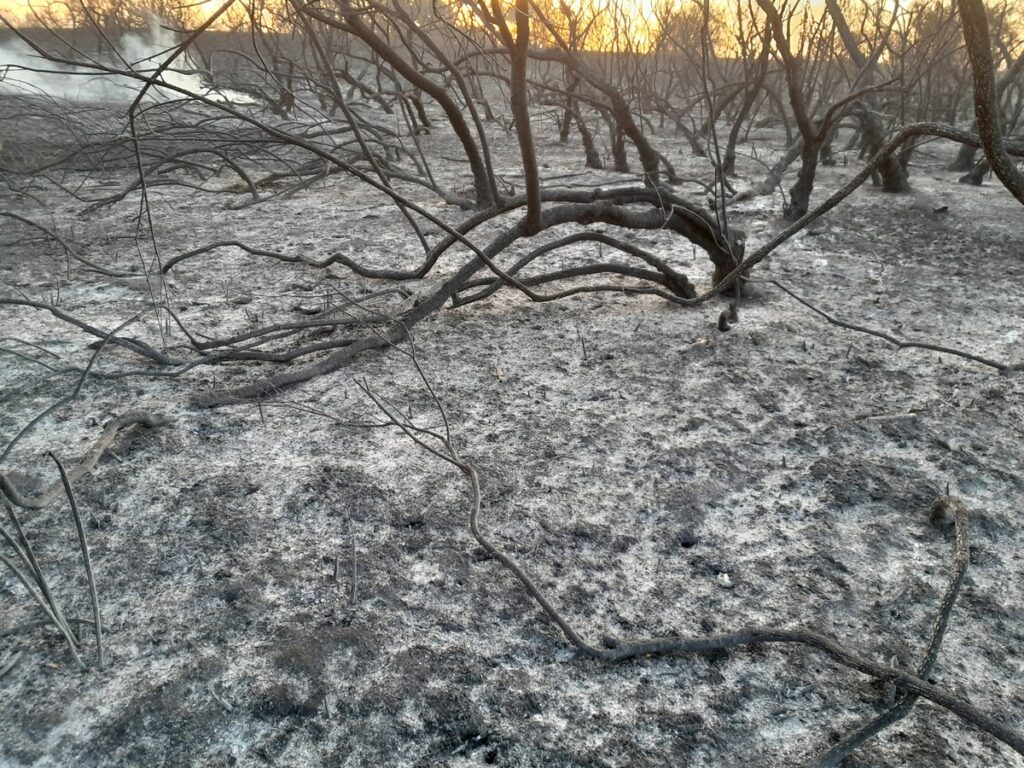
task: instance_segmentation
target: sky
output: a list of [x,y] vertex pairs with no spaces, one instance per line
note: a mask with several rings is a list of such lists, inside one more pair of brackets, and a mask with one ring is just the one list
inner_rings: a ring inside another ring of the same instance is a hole
[[21,19],[25,13],[27,4],[22,0],[0,0],[0,13],[9,19],[17,21]]
[[[0,13],[15,21],[20,21],[29,16],[29,0],[0,0]],[[640,16],[650,16],[650,10],[658,0],[633,0]],[[199,4],[211,7],[211,11],[219,5],[224,0],[208,0]],[[36,7],[44,7],[49,0],[35,0]],[[567,0],[571,6],[576,6],[586,0]],[[77,0],[66,0],[70,2],[77,2]],[[190,0],[181,0],[185,2],[190,2]],[[191,2],[197,2],[197,0],[191,0]]]
[[[21,21],[30,16],[30,0],[0,0],[0,13],[14,21]],[[70,3],[79,4],[80,0],[32,0],[32,4],[37,8],[41,9],[50,4]],[[203,3],[196,0],[180,0],[184,4],[197,4],[208,6],[212,9],[218,6],[217,0],[207,0]]]

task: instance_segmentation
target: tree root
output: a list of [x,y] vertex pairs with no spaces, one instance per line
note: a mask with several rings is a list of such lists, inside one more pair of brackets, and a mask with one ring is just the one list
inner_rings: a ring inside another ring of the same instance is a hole
[[[119,431],[134,424],[139,424],[148,428],[152,428],[170,423],[170,418],[140,410],[133,410],[125,413],[109,421],[105,426],[101,434],[82,460],[67,473],[70,482],[76,482],[94,468],[106,450],[110,448]],[[7,473],[0,472],[0,489],[16,506],[28,509],[44,509],[63,495],[64,489],[62,482],[58,481],[36,496],[27,495],[17,488]]]
[[[660,654],[708,654],[730,649],[780,643],[802,645],[822,652],[841,665],[893,686],[901,693],[902,698],[882,726],[899,718],[919,698],[924,698],[951,712],[1024,756],[1024,735],[980,710],[964,699],[923,679],[931,671],[967,567],[966,510],[961,500],[949,496],[939,497],[933,506],[932,521],[942,524],[951,513],[956,527],[956,551],[953,574],[934,624],[928,650],[916,674],[873,661],[832,638],[813,630],[764,627],[748,627],[729,633],[692,638],[676,636],[623,640],[605,637],[602,648],[588,642],[549,600],[521,566],[483,533],[479,524],[482,496],[479,474],[473,463],[459,456],[450,433],[443,406],[429,389],[446,426],[444,435],[416,426],[362,383],[361,388],[392,424],[418,445],[459,470],[469,480],[472,497],[469,523],[472,535],[484,550],[510,572],[561,631],[570,644],[585,656],[602,661],[617,662]],[[864,728],[859,734],[873,735],[880,727],[868,733]]]
[[[926,681],[920,676],[875,662],[849,649],[832,638],[810,630],[749,627],[731,633],[695,638],[674,636],[627,641],[605,638],[605,648],[594,646],[579,635],[518,564],[483,535],[478,522],[481,503],[480,481],[476,470],[469,462],[459,460],[456,466],[468,476],[473,490],[473,508],[470,521],[471,530],[478,543],[516,577],[530,595],[559,627],[569,642],[580,652],[592,658],[612,662],[617,662],[651,655],[688,653],[703,654],[736,648],[777,643],[788,643],[806,646],[824,653],[840,664],[884,682],[892,684],[906,693],[907,698],[925,698],[953,713],[1024,755],[1024,735],[1002,724],[961,698]],[[948,591],[933,639],[935,652],[962,578],[958,553],[955,591]],[[952,500],[962,509],[962,502]]]
[[[917,677],[926,678],[930,675],[938,654],[952,610],[964,580],[969,562],[969,552],[966,533],[967,515],[965,507],[959,499],[943,495],[934,501],[932,515],[934,523],[936,512],[944,513],[950,510],[954,516],[955,540],[953,572],[933,624],[932,635],[924,657],[917,670]],[[852,734],[817,758],[813,764],[815,768],[836,768],[859,747],[873,737],[908,714],[918,699],[917,694],[909,693],[902,696],[895,704],[860,727]]]

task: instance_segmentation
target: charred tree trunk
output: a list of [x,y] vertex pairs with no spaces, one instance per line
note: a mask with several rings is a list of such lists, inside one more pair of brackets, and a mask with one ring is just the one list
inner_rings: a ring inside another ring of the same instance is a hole
[[[499,197],[494,176],[489,166],[489,159],[477,143],[460,107],[443,86],[421,72],[416,64],[405,59],[396,48],[378,34],[349,4],[340,0],[340,4],[346,11],[343,20],[330,16],[307,4],[300,7],[303,13],[324,24],[350,34],[362,41],[382,60],[388,63],[396,73],[418,89],[432,98],[443,110],[464,151],[473,176],[475,201],[480,208],[488,207],[496,203]],[[461,80],[459,73],[455,69],[452,76]],[[474,116],[475,112],[471,105],[467,105]]]
[[948,166],[948,170],[962,172],[971,170],[975,165],[978,148],[965,145],[961,145],[953,162]]
[[805,141],[800,153],[801,165],[796,181],[790,190],[789,202],[784,207],[784,216],[787,221],[795,221],[805,215],[809,209],[809,202],[814,183],[821,143],[816,141],[809,142]]
[[[837,0],[826,0],[826,6],[847,52],[860,72],[854,84],[861,83],[869,87],[875,82],[875,72],[878,58],[882,51],[881,41],[869,57],[862,52]],[[861,108],[859,114],[864,143],[863,147],[864,151],[873,155],[881,148],[885,140],[885,131],[878,113],[874,109],[874,101],[871,94],[867,94]],[[891,156],[886,159],[878,170],[881,181],[882,190],[886,192],[899,193],[911,191],[906,172],[906,164]]]
[[767,72],[770,56],[770,31],[766,30],[762,50],[758,58],[756,73],[747,90],[746,94],[731,128],[728,138],[722,170],[725,175],[733,175],[735,170],[736,147],[742,125],[749,115],[762,88]]
[[603,169],[604,165],[598,152],[591,132],[577,106],[574,112],[574,119],[581,137],[584,149],[586,161],[585,162],[586,167],[593,169]]
[[[872,155],[878,152],[885,142],[881,120],[876,112],[867,105],[862,104],[855,107],[854,114],[860,119],[860,128],[864,143],[864,149],[867,153]],[[911,188],[907,176],[904,163],[895,155],[888,155],[882,163],[879,169],[882,191],[896,193],[909,192]]]
[[574,119],[571,99],[563,111],[562,117],[560,121],[559,134],[559,142],[563,144],[567,143],[571,130]]
[[729,92],[717,102],[714,104],[714,108],[707,117],[699,131],[702,136],[707,137],[711,134],[712,128],[731,103],[742,93],[747,90],[745,86],[739,86]]
[[627,157],[625,142],[625,135],[620,126],[612,120],[610,127],[610,134],[611,148],[615,172],[628,173],[630,170]]
[[[566,96],[566,103],[561,120],[559,134],[559,139],[560,143],[566,143],[571,132],[572,124],[576,116],[576,101],[571,95]],[[567,87],[567,93],[571,94],[575,91],[579,84],[579,78],[574,78]]]
[[758,187],[755,193],[760,196],[771,194],[781,184],[784,174],[789,167],[801,154],[803,146],[803,142],[798,141],[789,146],[786,151],[772,167],[768,174]]
[[410,100],[414,108],[418,119],[424,128],[429,130],[432,126],[432,124],[426,112],[422,99],[418,93],[415,95],[410,97]]
[[991,170],[991,167],[987,160],[983,158],[979,161],[971,166],[967,173],[958,180],[960,184],[966,184],[974,186],[981,186],[985,178]]
[[[948,167],[949,171],[970,172],[959,180],[963,183],[980,184],[983,176],[987,174],[987,170],[976,176],[977,158],[978,148],[965,145],[961,145],[953,162]],[[996,98],[1001,101],[1003,94],[1007,91],[1024,69],[1024,53],[1022,53],[1000,78],[996,86]],[[979,130],[976,119],[972,126],[972,131]],[[973,179],[977,179],[976,183]]]
[[1024,204],[1024,176],[1009,155],[1001,132],[998,95],[994,72],[988,23],[985,7],[982,0],[957,0],[961,18],[964,37],[974,81],[974,106],[979,135],[986,157],[993,171],[1017,200]]
[[531,236],[541,229],[541,195],[537,157],[530,121],[527,86],[528,76],[527,71],[530,33],[529,0],[515,0],[515,36],[501,18],[502,32],[506,39],[511,60],[511,74],[510,85],[511,91],[510,106],[514,118],[521,159],[523,167],[527,201],[527,212],[524,222],[525,232]]
[[836,162],[833,149],[833,143],[837,130],[834,128],[825,133],[819,152],[819,163],[824,166],[828,167],[835,166]]
[[[607,100],[607,107],[604,111],[606,115],[616,126],[612,139],[613,157],[616,151],[616,142],[628,138],[636,147],[643,170],[645,184],[656,187],[659,181],[660,159],[634,118],[631,108],[617,87],[592,68],[588,67],[578,52],[566,49],[559,51],[537,50],[531,51],[531,56],[537,60],[557,61],[570,67],[578,77],[602,93]],[[625,149],[623,145],[621,157],[625,158]],[[618,167],[618,156],[615,161]],[[552,31],[550,24],[547,28]]]
[[796,221],[807,212],[818,162],[818,156],[829,129],[827,125],[821,127],[811,118],[803,91],[800,61],[792,52],[782,17],[770,0],[757,0],[759,6],[764,10],[783,64],[789,101],[802,138],[803,144],[800,154],[801,166],[796,182],[790,191],[790,199],[784,207],[784,215],[787,221]]

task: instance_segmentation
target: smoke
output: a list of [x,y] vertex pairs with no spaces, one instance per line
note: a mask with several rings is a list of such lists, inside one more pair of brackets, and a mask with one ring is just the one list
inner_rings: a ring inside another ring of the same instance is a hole
[[[0,44],[0,93],[15,93],[50,97],[54,99],[75,102],[128,103],[136,98],[144,83],[134,78],[121,75],[101,74],[84,67],[66,66],[45,59],[19,38],[11,42]],[[173,35],[161,27],[160,18],[152,16],[147,30],[122,36],[116,43],[116,51],[93,61],[113,69],[128,70],[147,77],[152,75],[178,44]],[[195,94],[218,100],[239,103],[254,103],[249,96],[231,91],[211,89],[194,70],[198,69],[186,52],[178,56],[169,68],[161,73],[160,81]],[[154,85],[147,91],[146,99],[160,101],[183,97],[180,92]]]

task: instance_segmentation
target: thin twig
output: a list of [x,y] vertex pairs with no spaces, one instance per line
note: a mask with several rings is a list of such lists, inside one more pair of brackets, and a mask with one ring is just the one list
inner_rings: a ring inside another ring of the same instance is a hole
[[[22,623],[8,628],[0,629],[0,637],[10,636],[18,633],[51,625],[53,623],[48,620],[36,620]],[[87,625],[91,626],[93,624],[92,620],[81,618],[73,617],[67,620],[68,624],[83,625]]]
[[916,348],[961,357],[1004,372],[1021,369],[1023,364],[1009,364],[996,361],[965,351],[926,342],[907,341],[898,338],[884,331],[877,330],[838,319],[818,307],[775,279],[761,278],[745,278],[745,282],[752,282],[774,285],[792,298],[824,319],[829,323],[838,327],[873,336],[882,339],[900,349]]
[[86,573],[93,612],[94,630],[97,648],[97,667],[102,670],[104,664],[104,656],[102,638],[102,629],[101,614],[91,559],[83,524],[69,476],[59,458],[52,452],[47,453],[57,466],[70,506],[78,536]]
[[21,582],[29,594],[48,616],[49,620],[63,635],[74,660],[82,669],[86,669],[86,665],[78,653],[76,640],[67,626],[58,619],[45,599],[34,587],[28,578],[7,556],[0,552],[0,561],[10,569]]
[[350,513],[349,519],[350,554],[351,560],[350,606],[354,606],[357,600],[358,580],[358,571],[357,552],[353,519]]
[[20,649],[13,653],[3,665],[0,665],[0,679],[7,675],[17,664],[24,652]]
[[20,542],[20,547],[0,525],[0,534],[12,547],[18,556],[29,568],[43,596],[51,608],[55,616],[64,627],[70,631],[65,617],[51,591],[31,545],[13,508],[8,501],[7,496],[0,491],[0,496]]

